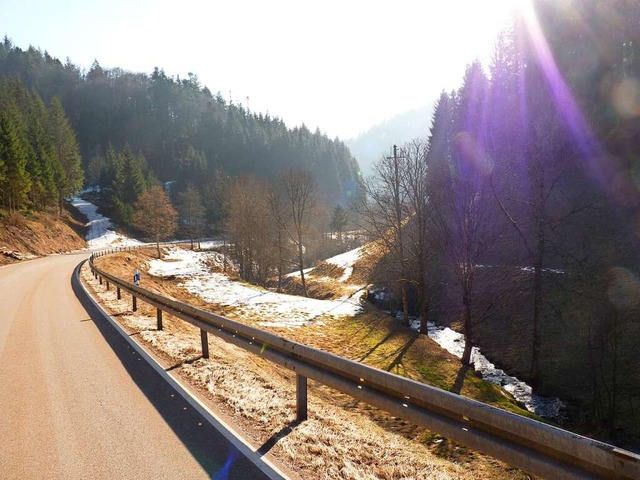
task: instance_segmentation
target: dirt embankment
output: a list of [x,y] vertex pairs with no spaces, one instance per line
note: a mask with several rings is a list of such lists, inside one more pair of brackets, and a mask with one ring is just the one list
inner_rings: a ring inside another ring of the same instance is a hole
[[10,213],[0,210],[0,265],[12,263],[37,256],[72,251],[84,248],[86,244],[84,239],[85,223],[79,213],[65,210],[60,216],[55,211],[36,212],[32,214]]

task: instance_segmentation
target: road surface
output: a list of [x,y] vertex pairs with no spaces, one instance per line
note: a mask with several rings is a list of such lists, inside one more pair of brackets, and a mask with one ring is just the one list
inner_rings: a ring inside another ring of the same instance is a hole
[[174,479],[260,479],[268,477],[236,449],[151,368],[105,320],[100,318],[90,307],[84,308],[72,290],[71,278],[74,268],[88,254],[53,256],[0,268],[0,479],[53,479],[107,478]]

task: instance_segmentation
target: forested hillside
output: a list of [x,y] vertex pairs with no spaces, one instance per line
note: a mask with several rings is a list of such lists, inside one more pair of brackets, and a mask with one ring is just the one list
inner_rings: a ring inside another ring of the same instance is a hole
[[640,10],[635,2],[561,1],[535,0],[536,15],[525,15],[499,38],[488,71],[477,62],[468,67],[460,90],[442,94],[436,106],[429,136],[402,146],[396,158],[380,159],[366,188],[368,202],[361,206],[370,230],[386,242],[393,267],[387,270],[394,292],[406,312],[420,315],[425,334],[427,318],[456,326],[467,335],[463,363],[471,362],[471,343],[477,344],[495,363],[529,382],[539,394],[559,396],[569,402],[571,420],[589,433],[620,441],[640,437],[640,322],[640,252],[638,248],[640,189],[637,177],[640,140],[640,30]]
[[66,117],[60,101],[55,97],[47,107],[35,91],[30,92],[19,79],[0,80],[0,206],[12,213],[29,208],[41,210],[57,203],[61,210],[63,198],[82,188],[83,176],[80,156],[74,133]]
[[250,173],[266,180],[273,180],[290,167],[312,171],[317,180],[321,194],[333,202],[348,202],[359,186],[358,165],[342,141],[329,139],[318,131],[312,132],[303,126],[290,129],[279,119],[249,112],[242,106],[228,103],[219,95],[202,86],[194,74],[185,79],[167,76],[163,70],[157,69],[150,75],[103,68],[96,61],[88,72],[83,72],[69,61],[64,63],[33,47],[23,51],[6,38],[0,46],[0,78],[17,78],[48,105],[58,97],[76,134],[89,184],[98,181],[103,164],[111,149],[119,152],[128,150],[135,156],[141,156],[154,176],[161,181],[175,181],[178,192],[190,184],[200,187],[212,178],[216,171],[228,176]]

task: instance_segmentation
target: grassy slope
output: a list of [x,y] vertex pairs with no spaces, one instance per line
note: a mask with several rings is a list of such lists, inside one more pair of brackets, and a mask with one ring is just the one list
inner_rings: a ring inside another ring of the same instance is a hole
[[[268,329],[275,333],[312,346],[450,391],[523,415],[532,416],[527,411],[521,408],[498,387],[483,380],[470,370],[461,368],[457,358],[442,349],[430,339],[402,326],[388,315],[371,307],[366,307],[366,312],[357,316],[338,320],[324,320],[324,324],[315,322],[307,327],[295,329],[275,328]],[[386,431],[398,433],[406,438],[419,443],[437,456],[462,464],[482,478],[523,478],[521,474],[492,459],[470,451],[422,428],[355,401],[351,398],[321,386],[313,386],[313,393],[326,401],[350,411],[356,410],[365,415]],[[147,274],[143,277],[145,287],[248,324],[255,325],[262,319],[244,318],[230,308],[204,302],[178,287],[178,281],[155,278]],[[145,273],[144,264],[154,256],[152,252],[137,251],[97,259],[105,269],[122,278],[128,278],[133,268],[142,268]],[[170,327],[177,333],[189,327],[174,325]],[[148,315],[155,315],[151,308]],[[328,287],[322,287],[325,294]]]

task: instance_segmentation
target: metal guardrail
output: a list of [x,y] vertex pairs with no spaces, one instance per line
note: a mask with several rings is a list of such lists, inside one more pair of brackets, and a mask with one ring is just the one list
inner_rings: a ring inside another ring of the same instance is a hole
[[162,330],[162,312],[166,312],[200,328],[203,357],[208,358],[208,332],[224,340],[296,373],[297,419],[301,421],[307,419],[307,379],[312,379],[397,416],[416,423],[475,450],[485,453],[532,474],[549,479],[640,479],[640,455],[518,415],[430,386],[304,345],[162,296],[108,274],[95,265],[94,258],[116,252],[150,247],[143,246],[116,249],[94,253],[89,260],[91,271],[109,289],[112,283],[117,289],[119,299],[123,290],[132,295],[133,309],[137,307],[137,297],[157,308],[157,327]]

